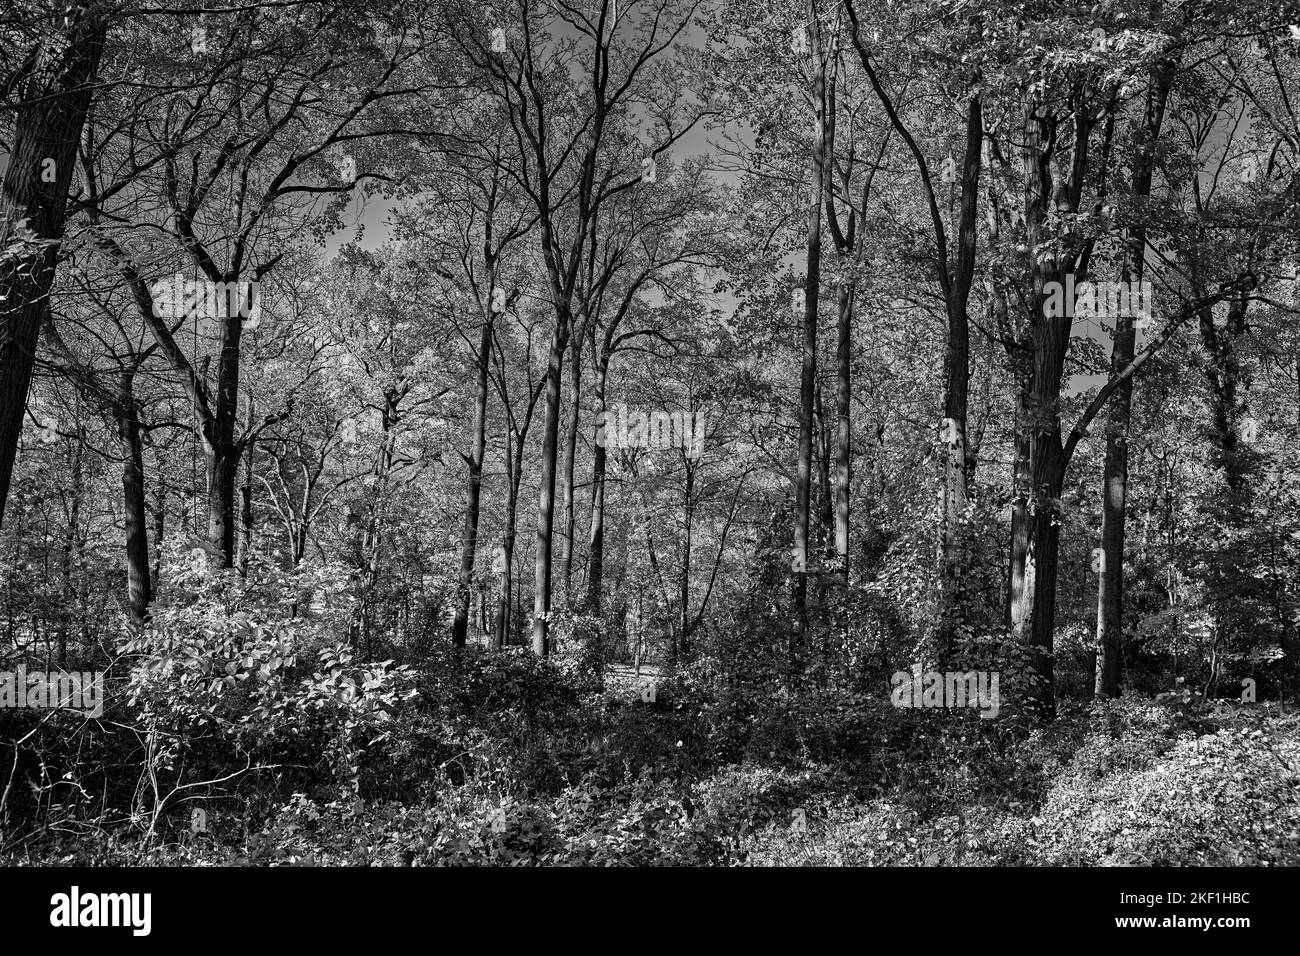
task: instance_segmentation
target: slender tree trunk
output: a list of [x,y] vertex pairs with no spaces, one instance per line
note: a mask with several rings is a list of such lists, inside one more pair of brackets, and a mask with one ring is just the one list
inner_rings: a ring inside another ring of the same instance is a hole
[[[1125,513],[1128,473],[1128,437],[1131,419],[1133,378],[1126,378],[1110,399],[1106,429],[1106,448],[1103,481],[1101,548],[1098,589],[1097,660],[1094,688],[1096,696],[1118,697],[1122,672],[1123,570],[1125,535]],[[1141,201],[1150,195],[1155,149],[1175,68],[1172,62],[1162,60],[1151,71],[1145,118],[1133,163],[1133,195]],[[1137,332],[1131,316],[1117,316],[1111,361],[1111,375],[1116,375],[1134,359]],[[1131,274],[1139,283],[1145,278],[1146,229],[1140,226],[1131,233],[1128,259],[1132,263]],[[1130,275],[1122,273],[1121,280],[1126,281]]]
[[840,287],[838,319],[837,370],[837,388],[836,392],[837,422],[835,465],[835,506],[834,510],[835,550],[847,582],[849,567],[850,494],[851,480],[851,362],[852,322],[855,293],[854,283],[845,280]]
[[480,494],[486,443],[486,415],[488,391],[488,367],[493,324],[490,317],[482,325],[477,356],[477,378],[471,449],[466,461],[468,468],[466,491],[465,520],[457,598],[452,633],[452,647],[461,648],[465,646],[467,637],[467,623],[474,568],[480,510]]
[[1012,474],[1012,487],[1006,622],[1011,632],[1017,635],[1024,635],[1031,616],[1032,588],[1027,576],[1030,545],[1030,503],[1033,496],[1030,469],[1031,422],[1030,418],[1032,366],[1028,340],[1014,344],[1012,350],[1012,366],[1017,388]]
[[0,195],[0,250],[9,250],[0,271],[0,525],[4,516],[41,322],[46,315],[64,228],[68,194],[76,166],[77,152],[107,31],[102,9],[72,9],[70,25],[64,36],[47,38],[36,52],[30,75],[20,86],[6,170]]
[[[1103,481],[1101,544],[1098,571],[1097,661],[1094,688],[1096,696],[1117,697],[1120,692],[1122,661],[1122,623],[1123,566],[1125,535],[1125,509],[1128,474],[1128,435],[1131,416],[1132,381],[1130,377],[1112,396],[1108,416]],[[1120,316],[1117,321],[1111,364],[1112,374],[1124,368],[1133,358],[1136,334],[1132,319]]]
[[133,372],[122,372],[117,399],[117,422],[120,440],[125,453],[122,477],[124,509],[125,547],[129,611],[133,625],[140,626],[146,623],[152,596],[147,525],[145,479],[140,425],[133,393]]
[[834,522],[834,494],[832,490],[832,468],[831,423],[823,398],[822,383],[818,380],[815,390],[815,399],[817,430],[817,441],[816,450],[818,481],[818,526],[816,540],[819,546],[825,546],[833,528]]
[[375,481],[370,507],[360,545],[359,562],[361,571],[360,594],[353,631],[353,647],[364,648],[368,659],[372,654],[372,616],[374,605],[374,595],[379,579],[380,556],[384,537],[384,522],[400,418],[399,405],[406,392],[404,388],[391,387],[385,390],[385,401],[381,416],[381,428],[383,436],[374,467]]
[[983,127],[980,97],[972,96],[968,106],[965,150],[961,170],[961,203],[956,255],[947,291],[947,311],[948,330],[945,356],[944,417],[941,439],[943,454],[941,535],[939,559],[940,581],[938,652],[942,658],[949,654],[957,631],[964,619],[963,581],[966,563],[963,528],[969,501],[969,474],[967,469],[969,385],[969,328],[968,301],[974,275],[979,177],[981,170]]
[[534,654],[545,657],[549,650],[547,617],[551,603],[551,586],[552,550],[561,383],[564,356],[569,332],[570,315],[562,311],[558,314],[549,353],[545,401],[545,411],[536,540],[534,611],[532,642]]
[[682,659],[689,655],[691,648],[691,622],[689,614],[691,552],[694,508],[695,465],[686,457],[685,466],[683,501],[684,506],[683,545],[681,565],[679,575],[680,621],[680,649]]
[[[791,643],[792,664],[797,668],[798,650],[802,645],[807,627],[807,599],[812,468],[812,447],[817,359],[817,318],[820,284],[822,209],[825,192],[826,170],[827,94],[826,85],[827,61],[820,48],[819,26],[815,25],[809,30],[818,67],[814,78],[815,136],[811,156],[811,192],[807,213],[806,242],[806,273],[801,350],[800,417],[793,538],[794,602],[797,620]],[[815,13],[815,5],[810,2],[809,9]]]
[[252,503],[253,489],[253,463],[256,441],[251,438],[247,443],[247,453],[244,466],[244,479],[240,490],[241,514],[240,525],[241,533],[240,537],[238,566],[241,576],[246,576],[251,558],[254,518]]
[[151,583],[155,589],[161,585],[161,570],[162,548],[166,526],[166,509],[167,497],[165,484],[159,481],[154,514],[154,559]]
[[74,619],[84,614],[84,605],[79,602],[78,583],[81,549],[78,544],[82,502],[85,495],[84,442],[78,426],[78,436],[69,446],[70,470],[67,490],[68,516],[65,530],[62,567],[63,575],[63,614],[57,618],[59,639],[59,658],[61,666],[66,666],[69,629],[74,623]]
[[[605,480],[607,463],[606,454],[607,439],[594,442],[592,489],[591,522],[589,543],[588,580],[586,603],[587,612],[598,616],[601,612],[605,541]],[[610,356],[606,353],[601,356],[596,372],[595,392],[597,423],[602,422],[606,407],[606,390]]]
[[515,474],[509,477],[508,482],[505,522],[502,544],[503,551],[504,569],[501,573],[494,625],[495,646],[498,651],[503,648],[509,636],[511,619],[511,595],[513,583],[513,558],[516,541],[518,491],[519,487],[519,471],[517,467]]
[[576,449],[579,430],[581,383],[581,361],[582,349],[579,342],[570,352],[569,373],[570,402],[565,429],[565,448],[563,466],[563,497],[561,557],[563,587],[566,600],[571,586],[575,524],[575,489],[574,485]]
[[680,617],[674,617],[671,613],[672,600],[659,564],[651,520],[648,516],[643,522],[646,540],[647,554],[653,578],[658,587],[662,606],[667,616],[671,633],[669,643],[670,661],[675,665],[678,659],[679,645],[677,627]]
[[216,296],[216,321],[218,353],[216,386],[212,400],[211,417],[201,423],[207,457],[208,501],[208,536],[210,543],[219,549],[221,568],[232,568],[235,558],[235,489],[243,443],[236,439],[236,430],[242,361],[241,346],[243,323],[241,317],[252,305],[241,300],[235,308],[224,296]]

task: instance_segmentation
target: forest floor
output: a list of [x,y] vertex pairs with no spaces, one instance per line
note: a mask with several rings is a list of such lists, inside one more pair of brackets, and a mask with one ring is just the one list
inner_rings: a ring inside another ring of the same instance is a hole
[[[148,817],[57,819],[0,849],[0,859],[13,863],[148,863],[160,865],[1293,865],[1300,864],[1300,714],[1276,704],[1220,704],[1194,712],[1160,701],[1062,702],[1057,719],[1046,724],[1010,715],[993,722],[968,714],[897,710],[884,701],[830,692],[776,703],[767,695],[705,693],[654,666],[614,666],[599,689],[566,683],[519,655],[520,670],[502,669],[501,655],[487,656],[474,678],[452,674],[447,683],[475,689],[477,704],[431,686],[420,707],[372,742],[351,788],[263,774],[238,789],[211,787],[169,806],[148,840],[140,833]],[[204,829],[190,826],[193,807],[207,811]]]

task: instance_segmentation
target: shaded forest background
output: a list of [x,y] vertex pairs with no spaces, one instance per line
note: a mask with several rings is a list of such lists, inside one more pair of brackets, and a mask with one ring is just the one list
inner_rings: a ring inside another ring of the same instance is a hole
[[[0,236],[0,669],[104,671],[104,714],[0,707],[0,849],[12,861],[318,863],[1295,863],[1300,857],[1295,699],[1300,687],[1300,301],[1300,11],[1274,2],[706,2],[702,0],[520,0],[493,4],[396,0],[230,4],[19,0],[0,15],[3,172]],[[911,669],[999,674],[999,712],[895,707],[890,675]],[[1147,288],[1146,309],[1115,311],[1077,289]]]

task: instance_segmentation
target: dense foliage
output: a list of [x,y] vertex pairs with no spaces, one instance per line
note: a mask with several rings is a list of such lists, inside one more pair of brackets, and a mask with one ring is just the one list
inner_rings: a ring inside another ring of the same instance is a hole
[[[102,712],[0,697],[0,856],[9,861],[291,865],[1300,864],[1300,300],[1300,9],[1274,0],[714,3],[709,0],[310,0],[294,4],[15,0],[0,23],[0,674],[102,674]],[[960,702],[942,675],[972,675]]]

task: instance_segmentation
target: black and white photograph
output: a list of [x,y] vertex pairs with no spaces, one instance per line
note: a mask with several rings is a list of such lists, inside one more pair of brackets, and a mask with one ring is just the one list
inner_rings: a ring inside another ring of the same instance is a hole
[[[535,897],[543,885],[519,870],[648,872],[591,883],[631,927],[688,899],[692,909],[753,885],[848,885],[847,869],[877,919],[924,896],[1010,892],[1074,907],[1055,933],[1245,944],[1270,920],[1262,874],[1300,865],[1300,3],[1226,0],[0,0],[0,910],[7,925],[90,940],[163,941],[197,912],[192,898],[301,891],[324,922],[319,893],[426,893],[434,868],[492,868],[474,896]],[[415,894],[393,910],[422,920]]]

